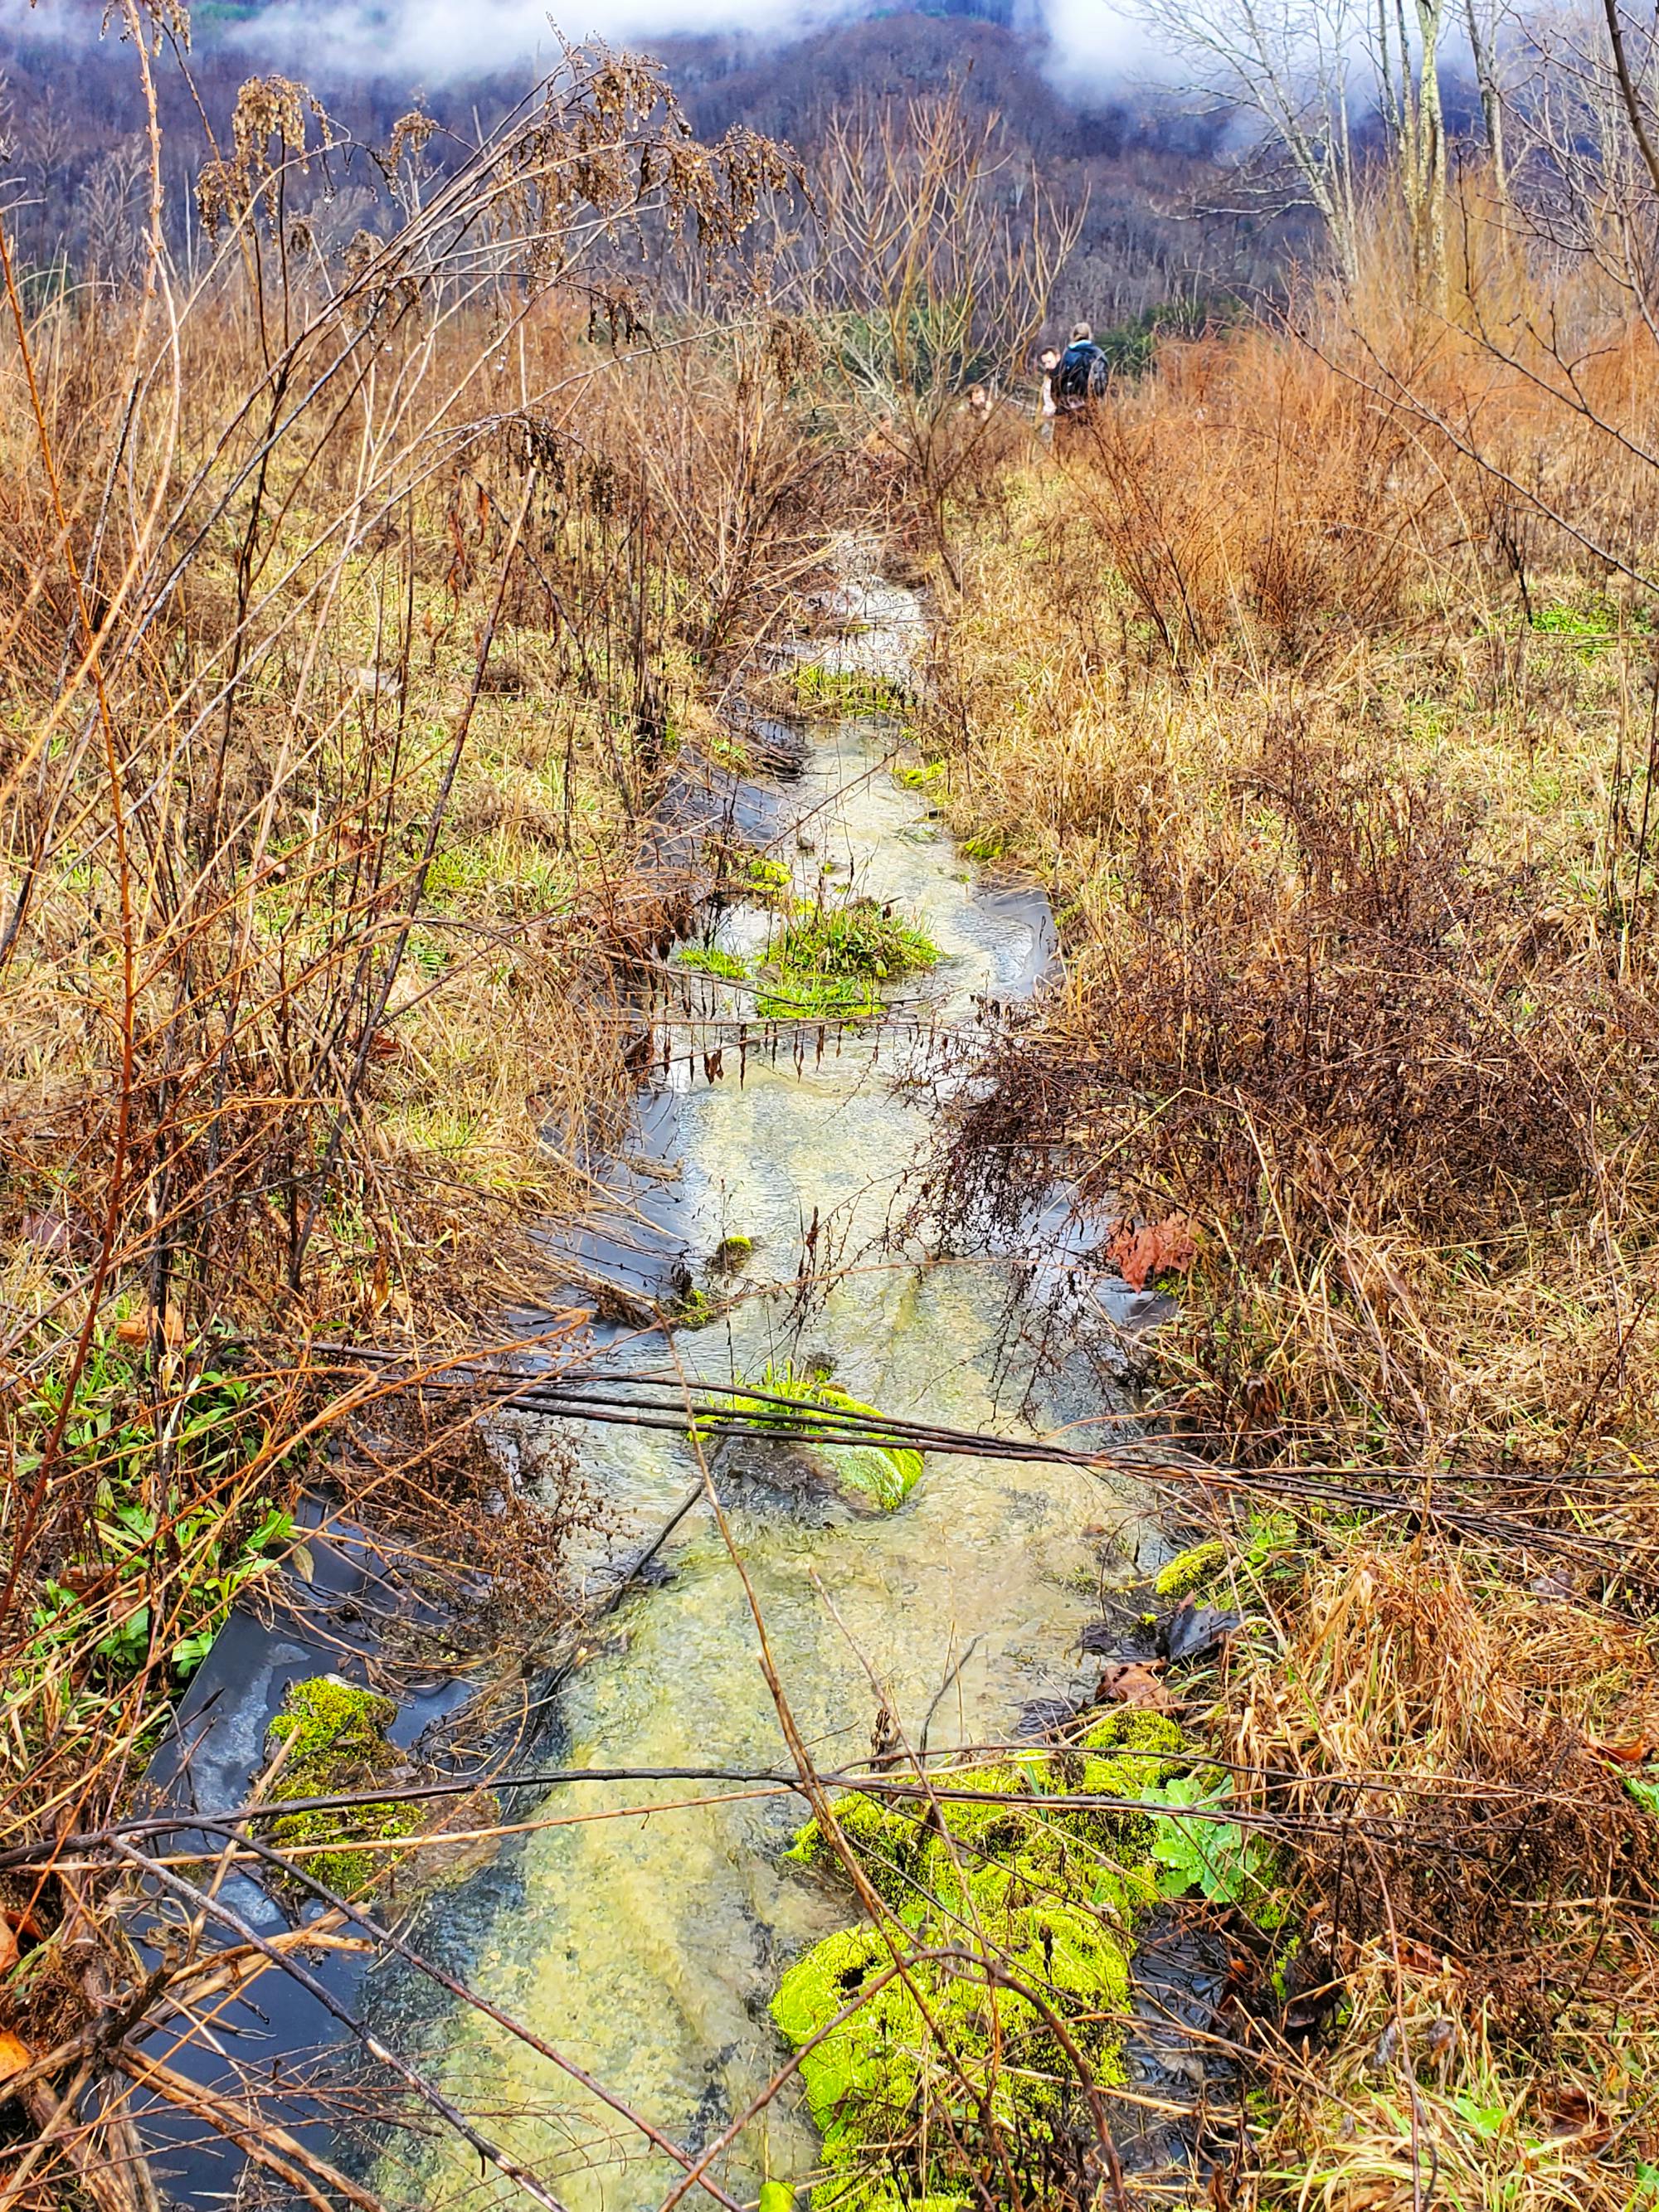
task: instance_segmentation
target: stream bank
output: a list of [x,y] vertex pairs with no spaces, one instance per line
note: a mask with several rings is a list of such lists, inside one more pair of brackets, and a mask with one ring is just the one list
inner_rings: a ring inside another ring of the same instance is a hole
[[[937,826],[925,795],[895,775],[896,725],[868,714],[815,722],[799,775],[776,787],[761,846],[790,881],[728,900],[683,950],[696,963],[657,1007],[623,1228],[582,1261],[621,1275],[637,1296],[707,1297],[706,1326],[677,1332],[674,1354],[688,1373],[725,1381],[816,1371],[882,1413],[1031,1436],[1103,1410],[1097,1366],[1037,1358],[1021,1336],[1014,1252],[969,1258],[928,1250],[904,1231],[908,1170],[925,1150],[928,1121],[903,1083],[1031,990],[1053,956],[1053,928],[1039,894],[981,880]],[[653,1768],[695,1756],[715,1766],[788,1769],[792,1754],[762,1663],[762,1637],[793,1729],[822,1765],[854,1763],[873,1739],[948,1747],[1002,1741],[1023,1708],[1079,1705],[1099,1672],[1079,1655],[1082,1630],[1098,1606],[1101,1521],[1115,1518],[1136,1551],[1135,1504],[1080,1468],[940,1456],[893,1512],[875,1512],[813,1452],[773,1442],[723,1442],[710,1455],[732,1542],[700,1512],[674,1538],[659,1584],[627,1599],[608,1646],[564,1688],[557,1714],[559,1764]],[[488,1869],[439,1899],[416,1928],[417,1946],[596,2077],[690,2153],[706,2148],[744,2112],[785,2054],[769,2008],[788,1967],[847,1919],[839,1885],[789,1860],[799,1801],[728,1791],[721,1802],[667,1783],[628,1789],[629,1817],[581,1818],[561,1798],[541,1810],[573,1820],[507,1844]],[[430,1986],[395,1968],[376,1978],[376,2032],[422,2054],[459,2104],[497,2113],[503,2140],[546,2176],[572,2212],[644,2212],[674,2187],[681,2169],[497,2022],[463,2008],[433,2008]],[[882,986],[889,1018],[865,1030],[756,1021],[771,949],[801,902],[893,914],[938,947],[938,963]],[[575,1422],[562,1431],[632,1539],[659,1526],[698,1478],[697,1450],[684,1438]],[[721,2158],[721,2185],[750,2201],[766,2180],[806,2185],[821,2172],[820,2136],[793,2083]],[[391,2145],[374,2177],[389,2200],[428,2203],[462,2182],[461,2163]],[[856,647],[885,673],[895,616],[914,622],[914,601],[862,604]],[[595,1333],[615,1370],[663,1368],[662,1346],[617,1321]]]
[[[650,1070],[608,1224],[569,1254],[574,1273],[617,1285],[616,1306],[592,1328],[592,1364],[623,1375],[664,1369],[662,1337],[637,1327],[641,1309],[681,1306],[672,1354],[686,1373],[726,1383],[815,1375],[883,1413],[1030,1437],[1110,1412],[1096,1361],[1024,1341],[1023,1296],[1054,1259],[933,1250],[909,1231],[910,1171],[929,1135],[918,1077],[947,1081],[955,1048],[1035,988],[1054,956],[1054,930],[1040,893],[981,879],[939,830],[924,789],[896,775],[896,725],[871,713],[813,722],[798,772],[725,808],[761,864],[707,909],[654,1010],[641,1059]],[[821,1767],[849,1767],[881,1746],[1000,1744],[1024,1711],[1052,1717],[1085,1703],[1099,1670],[1082,1652],[1101,1589],[1103,1520],[1145,1566],[1162,1556],[1133,1498],[1079,1467],[939,1455],[890,1512],[836,1474],[836,1456],[773,1440],[722,1440],[707,1453],[726,1527],[694,1511],[545,1713],[534,1763],[545,1767],[790,1769],[793,1761],[762,1644],[795,1734]],[[391,1960],[355,1985],[374,2033],[408,2054],[578,2212],[647,2212],[681,2179],[681,2166],[501,2023],[516,2020],[694,2156],[734,2124],[787,2055],[772,2006],[792,1971],[847,1923],[849,1898],[834,1875],[794,1857],[798,1796],[629,1784],[624,1811],[592,1790],[514,1806],[542,1823],[415,1911],[415,1948],[490,2002],[493,2020]],[[868,1027],[764,1018],[780,938],[806,908],[900,917],[938,956],[879,984],[888,1017]],[[606,1505],[614,1540],[587,1563],[599,1592],[701,1479],[697,1442],[651,1431],[565,1421],[556,1431]],[[806,2187],[823,2171],[811,2100],[792,2081],[720,2158],[720,2186],[749,2202],[768,2181]],[[395,2132],[358,2169],[387,2203],[427,2206],[479,2191],[471,2159]],[[890,681],[915,602],[866,594],[849,652]],[[517,1412],[494,1425],[501,1455],[532,1468],[546,1425]],[[1111,1986],[1127,2001],[1121,1939]]]

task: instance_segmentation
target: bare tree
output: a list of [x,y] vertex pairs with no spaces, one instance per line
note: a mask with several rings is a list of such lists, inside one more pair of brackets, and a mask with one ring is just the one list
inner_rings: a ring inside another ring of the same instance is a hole
[[948,571],[945,507],[990,421],[988,411],[963,410],[962,392],[975,382],[991,387],[1029,352],[1044,319],[1053,280],[1078,236],[1078,218],[1059,211],[1032,172],[1009,152],[999,118],[970,117],[957,88],[940,96],[888,104],[864,103],[834,118],[821,159],[817,219],[805,245],[811,263],[810,287],[834,337],[842,388],[872,422],[872,436],[906,465]]
[[1394,155],[1394,166],[1408,222],[1419,296],[1437,307],[1443,304],[1445,267],[1445,209],[1446,155],[1444,117],[1439,82],[1439,53],[1445,0],[1413,0],[1413,19],[1408,21],[1403,0],[1378,0],[1375,55],[1376,82]]
[[[1439,74],[1446,0],[1291,0],[1285,7],[1250,0],[1140,0],[1140,14],[1163,51],[1185,58],[1191,93],[1235,112],[1257,133],[1256,152],[1273,156],[1292,178],[1291,202],[1312,209],[1324,221],[1338,272],[1350,287],[1358,273],[1362,156],[1355,134],[1375,114],[1387,131],[1394,176],[1407,216],[1420,294],[1437,304],[1444,287],[1447,146]],[[1482,53],[1496,54],[1483,20],[1479,35]],[[1467,0],[1471,20],[1492,0]]]
[[1502,0],[1465,0],[1464,22],[1480,100],[1488,155],[1500,199],[1508,197],[1508,167],[1504,114],[1501,34]]

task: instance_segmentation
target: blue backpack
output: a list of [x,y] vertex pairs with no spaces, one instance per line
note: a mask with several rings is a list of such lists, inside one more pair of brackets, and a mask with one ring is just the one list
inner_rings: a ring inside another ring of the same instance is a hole
[[1075,410],[1089,399],[1102,395],[1108,386],[1108,364],[1102,349],[1091,341],[1076,341],[1066,348],[1054,376],[1054,392],[1058,401]]

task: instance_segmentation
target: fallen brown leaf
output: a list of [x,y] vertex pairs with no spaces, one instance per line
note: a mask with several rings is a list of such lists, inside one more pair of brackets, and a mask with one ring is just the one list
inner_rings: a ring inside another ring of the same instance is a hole
[[1168,1688],[1150,1668],[1134,1663],[1122,1663],[1106,1668],[1101,1675],[1097,1692],[1097,1702],[1119,1702],[1131,1707],[1152,1711],[1168,1711],[1172,1702]]
[[0,2081],[3,2081],[21,2071],[33,2062],[33,2054],[28,2046],[15,2034],[8,2031],[0,2030]]
[[[141,1345],[149,1341],[157,1322],[154,1310],[147,1306],[117,1322],[115,1333],[118,1341],[128,1345]],[[182,1311],[176,1304],[169,1303],[163,1310],[160,1322],[160,1333],[164,1346],[175,1350],[184,1343],[185,1331]]]
[[1160,1223],[1133,1227],[1121,1222],[1106,1248],[1106,1256],[1132,1290],[1142,1291],[1150,1279],[1166,1273],[1186,1273],[1197,1253],[1188,1214],[1174,1214]]
[[1397,1954],[1400,1966],[1413,1972],[1426,1975],[1437,1975],[1444,1970],[1447,1962],[1443,1955],[1436,1953],[1428,1945],[1415,1938],[1406,1937],[1400,1940]]
[[113,1567],[77,1563],[62,1566],[55,1578],[61,1586],[83,1600],[90,1600],[102,1595],[113,1585],[118,1577],[118,1570]]
[[20,1954],[17,1936],[9,1919],[4,1914],[0,1914],[0,1973],[7,1972],[17,1963]]
[[1658,1747],[1651,1735],[1645,1735],[1632,1741],[1619,1745],[1610,1744],[1597,1739],[1588,1739],[1588,1746],[1594,1753],[1623,1765],[1639,1765],[1646,1763]]
[[1597,2139],[1606,2135],[1607,2127],[1591,2095],[1578,2084],[1547,2085],[1538,2092],[1536,2100],[1540,2112],[1549,2123],[1549,2130],[1553,2137],[1592,2136]]

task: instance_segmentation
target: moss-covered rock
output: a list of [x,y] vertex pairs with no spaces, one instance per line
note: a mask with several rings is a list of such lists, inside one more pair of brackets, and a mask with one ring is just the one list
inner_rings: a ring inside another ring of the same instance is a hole
[[710,1297],[703,1289],[694,1283],[675,1295],[665,1310],[667,1317],[677,1329],[690,1332],[707,1328],[720,1319],[726,1310],[724,1304]]
[[[799,2049],[869,1987],[872,1994],[803,2057],[801,2071],[810,2107],[823,2134],[827,2179],[814,2197],[815,2212],[926,2203],[1013,2171],[1028,2205],[1043,2201],[1046,2159],[1078,2088],[1055,2019],[1099,2084],[1120,2081],[1134,1925],[1159,1898],[1150,1818],[1039,1802],[1059,1793],[1133,1799],[1182,1762],[1181,1732],[1166,1716],[1124,1710],[1097,1719],[1074,1745],[934,1775],[935,1788],[976,1794],[900,1800],[852,1790],[836,1799],[835,1819],[848,1847],[894,1917],[886,1926],[843,1929],[817,1945],[786,1973],[772,2008],[780,2030]],[[811,1863],[834,1856],[816,1820],[798,1834],[791,1856]],[[896,1948],[907,1971],[892,1973]]]
[[[269,1731],[269,1749],[289,1746],[269,1794],[272,1802],[346,1794],[370,1788],[398,1765],[398,1754],[386,1734],[398,1710],[391,1700],[332,1675],[321,1675],[293,1684]],[[387,1872],[398,1854],[364,1849],[363,1844],[414,1834],[422,1824],[422,1810],[410,1802],[389,1801],[347,1809],[315,1809],[285,1814],[272,1825],[271,1843],[282,1851],[325,1844],[330,1849],[306,1854],[298,1863],[323,1886],[341,1894],[361,1893]]]
[[[1169,1775],[1183,1770],[1185,1743],[1179,1727],[1168,1716],[1127,1707],[1115,1711],[1090,1728],[1075,1747],[1083,1759],[1074,1787],[1079,1794],[1102,1798],[1143,1802]],[[1138,1813],[1112,1814],[1103,1809],[1081,1816],[1102,1836],[1114,1839],[1118,1848],[1141,1856],[1152,1852],[1153,1816]]]
[[740,1274],[749,1267],[754,1254],[754,1241],[745,1234],[732,1234],[722,1238],[711,1256],[709,1265],[711,1273],[725,1276]]
[[790,1435],[822,1456],[838,1480],[883,1511],[891,1511],[902,1504],[921,1475],[922,1454],[895,1438],[884,1439],[878,1430],[867,1432],[851,1443],[834,1442],[834,1424],[825,1424],[820,1435],[813,1435],[811,1416],[818,1409],[854,1413],[878,1424],[884,1416],[829,1381],[821,1372],[799,1372],[787,1361],[768,1362],[759,1378],[748,1378],[748,1388],[757,1395],[735,1395],[720,1418],[743,1423],[752,1431]]
[[1164,1600],[1177,1600],[1195,1592],[1214,1577],[1226,1564],[1226,1546],[1218,1540],[1207,1540],[1179,1553],[1158,1571],[1152,1583],[1155,1594]]
[[[913,1801],[896,1801],[851,1790],[838,1796],[834,1806],[836,1825],[874,1889],[901,1912],[915,1897],[927,1844],[927,1807]],[[786,1857],[804,1864],[838,1864],[834,1847],[816,1816],[799,1829]]]

